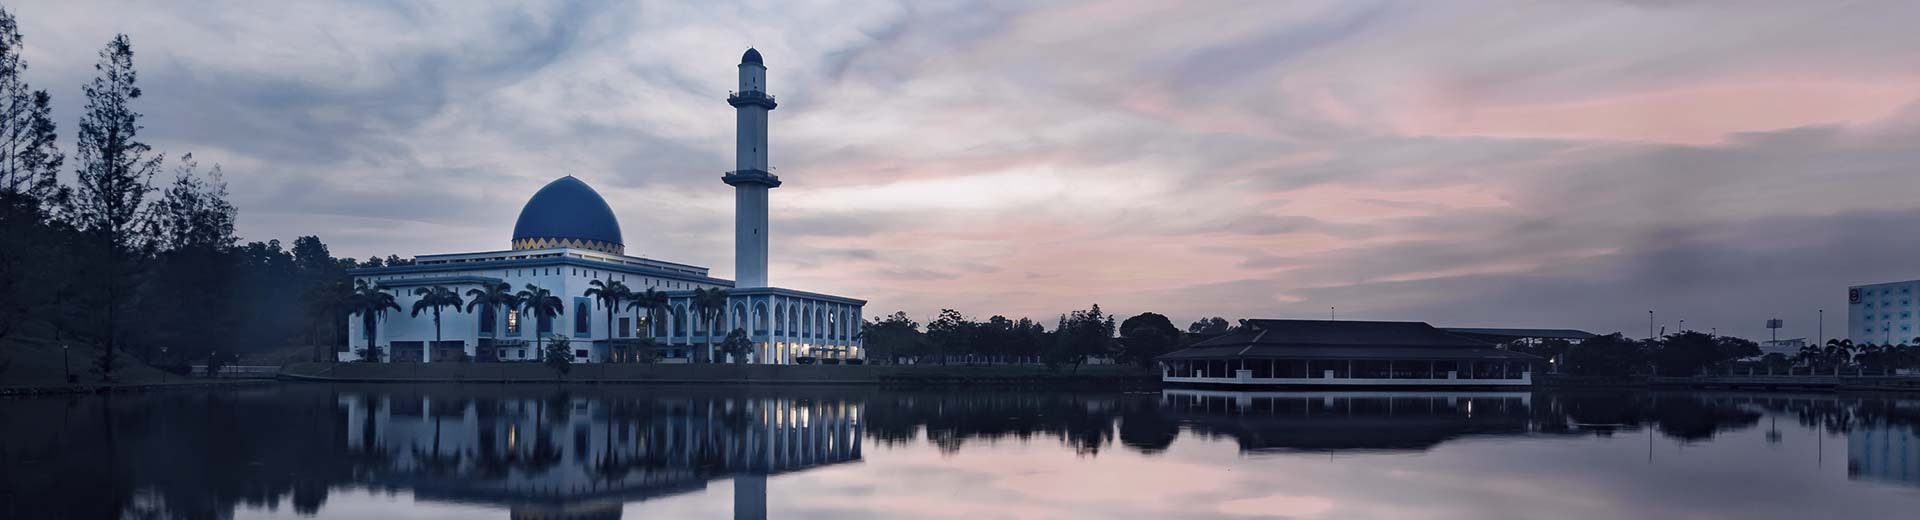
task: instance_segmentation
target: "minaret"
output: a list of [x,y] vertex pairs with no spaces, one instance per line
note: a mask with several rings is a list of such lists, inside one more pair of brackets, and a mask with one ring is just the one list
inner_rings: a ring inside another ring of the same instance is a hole
[[777,105],[774,97],[765,92],[765,68],[760,53],[751,48],[745,52],[739,65],[739,89],[728,96],[728,103],[736,109],[737,130],[736,169],[724,175],[722,180],[736,189],[735,241],[736,249],[736,288],[767,287],[768,247],[768,190],[780,186],[781,182],[770,170],[768,159],[767,116]]

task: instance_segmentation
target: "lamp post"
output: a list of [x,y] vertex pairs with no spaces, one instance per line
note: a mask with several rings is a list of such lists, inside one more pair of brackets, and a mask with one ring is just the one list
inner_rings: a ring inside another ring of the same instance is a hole
[[63,369],[65,373],[65,379],[68,384],[73,384],[75,379],[71,372],[68,352],[70,348],[70,345],[62,344],[63,360]]
[[168,347],[162,346],[160,349],[162,356],[161,360],[163,364],[161,368],[162,371],[163,383],[168,382],[168,376],[169,372],[168,368],[164,366],[167,356]]

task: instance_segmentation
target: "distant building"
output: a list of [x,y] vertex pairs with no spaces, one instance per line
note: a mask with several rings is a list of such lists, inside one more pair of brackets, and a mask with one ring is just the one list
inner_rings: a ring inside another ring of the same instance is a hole
[[1492,343],[1449,333],[1422,322],[1343,321],[1252,319],[1233,331],[1160,357],[1164,382],[1243,386],[1530,386],[1535,366],[1546,361],[1533,355],[1499,349]]
[[1577,344],[1597,336],[1593,333],[1572,329],[1491,328],[1466,328],[1450,327],[1440,329],[1449,333],[1496,344],[1504,344],[1516,342],[1534,344],[1555,339],[1564,340],[1572,344]]
[[1793,338],[1789,339],[1767,340],[1759,342],[1759,347],[1762,357],[1769,354],[1779,353],[1789,358],[1797,356],[1803,347],[1809,345],[1809,338]]
[[1846,337],[1856,344],[1912,344],[1920,333],[1920,314],[1916,314],[1915,303],[1916,293],[1920,293],[1920,280],[1852,286],[1848,290],[1848,316]]

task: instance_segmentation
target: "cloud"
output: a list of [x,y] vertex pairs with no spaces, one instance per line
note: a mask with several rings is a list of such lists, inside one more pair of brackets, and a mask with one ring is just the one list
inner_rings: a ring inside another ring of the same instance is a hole
[[248,239],[320,234],[336,252],[357,256],[501,249],[524,198],[556,176],[575,174],[603,193],[622,220],[630,252],[732,272],[731,194],[717,176],[732,169],[734,62],[749,44],[767,55],[770,88],[783,102],[772,118],[771,157],[786,185],[774,192],[772,276],[778,285],[870,299],[869,311],[1048,317],[1095,302],[1116,313],[1159,311],[1182,322],[1203,316],[1317,317],[1336,305],[1343,316],[1422,320],[1458,325],[1523,325],[1636,331],[1648,307],[1697,327],[1758,336],[1762,320],[1834,308],[1845,284],[1917,277],[1901,237],[1920,208],[1910,193],[1920,127],[1920,41],[1903,22],[1920,14],[1914,5],[1594,2],[1540,6],[1351,2],[1228,5],[1128,2],[1042,4],[958,3],[674,4],[413,2],[164,4],[37,2],[18,5],[33,86],[52,90],[63,135],[69,135],[97,49],[117,31],[132,35],[143,85],[144,137],[161,151],[224,165]]

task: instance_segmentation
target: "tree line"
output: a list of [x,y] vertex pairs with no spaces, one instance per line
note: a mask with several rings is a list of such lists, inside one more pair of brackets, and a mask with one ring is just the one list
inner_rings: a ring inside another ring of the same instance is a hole
[[144,97],[135,66],[131,38],[116,34],[99,50],[94,78],[82,86],[82,106],[70,157],[58,147],[58,127],[51,117],[52,94],[25,81],[24,38],[13,14],[0,7],[0,372],[16,352],[32,346],[76,347],[92,354],[87,369],[103,382],[115,381],[121,352],[145,363],[178,371],[197,361],[218,367],[242,354],[291,345],[312,345],[315,359],[345,342],[346,308],[339,303],[352,291],[346,269],[408,262],[394,256],[357,261],[333,257],[318,236],[300,236],[288,247],[278,240],[244,242],[234,232],[239,210],[229,202],[221,166],[202,167],[189,153],[170,158],[142,141],[142,116],[137,107]]
[[1830,340],[1824,344],[1806,344],[1792,354],[1776,352],[1763,354],[1757,343],[1745,339],[1693,331],[1683,331],[1651,339],[1629,339],[1618,333],[1595,337],[1576,343],[1561,339],[1511,343],[1504,347],[1554,360],[1559,372],[1575,375],[1616,377],[1637,375],[1690,376],[1710,371],[1751,369],[1758,373],[1788,373],[1794,370],[1819,373],[1839,371],[1888,372],[1903,369],[1920,368],[1920,348],[1906,343],[1857,345],[1846,339]]
[[1076,368],[1092,359],[1109,359],[1147,369],[1157,356],[1180,349],[1195,341],[1227,331],[1223,317],[1198,320],[1184,332],[1163,315],[1147,311],[1118,322],[1094,303],[1089,309],[1072,311],[1059,316],[1051,330],[1029,318],[1012,319],[998,314],[981,321],[946,308],[924,326],[902,311],[863,322],[860,333],[869,361],[879,363],[1039,363],[1055,369]]

